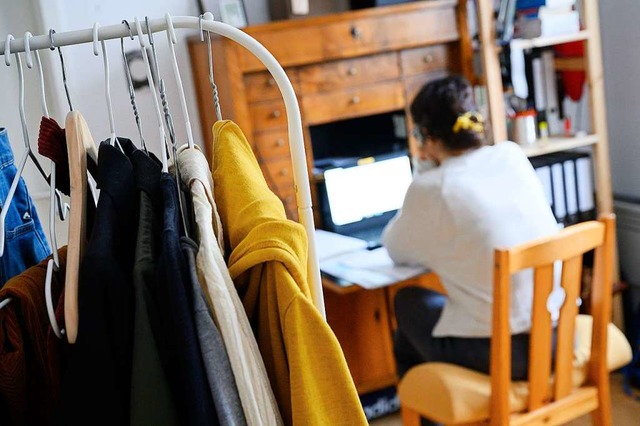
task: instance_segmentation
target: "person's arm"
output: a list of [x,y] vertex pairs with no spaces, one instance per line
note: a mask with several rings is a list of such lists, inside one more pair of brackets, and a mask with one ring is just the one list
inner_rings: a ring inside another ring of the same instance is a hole
[[402,208],[386,227],[382,235],[382,243],[395,263],[402,264],[418,264],[429,256],[430,246],[434,239],[434,233],[438,218],[436,213],[439,209],[438,205],[440,201],[429,186],[422,185],[418,182],[414,181],[408,189]]

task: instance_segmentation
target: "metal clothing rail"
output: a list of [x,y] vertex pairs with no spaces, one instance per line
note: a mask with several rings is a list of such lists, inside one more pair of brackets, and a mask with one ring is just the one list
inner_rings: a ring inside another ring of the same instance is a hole
[[[306,159],[300,110],[293,87],[282,67],[268,50],[256,40],[239,29],[223,23],[197,17],[177,16],[172,18],[173,28],[200,30],[202,22],[202,29],[229,38],[246,48],[259,59],[271,74],[283,96],[287,117],[291,156],[293,165],[295,191],[300,223],[305,227],[309,245],[308,271],[313,301],[322,316],[326,318],[319,265],[315,241],[315,231]],[[88,29],[57,33],[54,34],[54,46],[59,47],[93,42],[93,29]],[[134,25],[130,30],[124,23],[100,27],[99,40],[109,40],[129,37],[131,31],[136,35],[141,36]],[[29,38],[30,50],[49,49],[52,43],[48,35],[40,35]],[[150,28],[152,33],[167,31],[169,27],[165,18],[149,19]],[[9,52],[2,52],[6,54],[26,51],[24,39],[12,39],[10,43]],[[144,27],[141,33],[146,34]]]

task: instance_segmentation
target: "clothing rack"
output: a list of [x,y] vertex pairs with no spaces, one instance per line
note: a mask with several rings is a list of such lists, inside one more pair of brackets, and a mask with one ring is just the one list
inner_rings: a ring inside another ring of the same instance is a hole
[[[260,60],[273,77],[283,97],[286,111],[294,178],[294,185],[300,222],[306,230],[309,245],[308,270],[312,296],[314,304],[324,318],[326,317],[320,272],[315,240],[315,231],[303,136],[301,116],[297,99],[293,87],[284,70],[271,53],[255,39],[237,28],[210,19],[186,16],[172,16],[173,28],[201,30],[215,33],[233,40],[247,49]],[[54,42],[55,47],[60,47],[94,42],[94,33],[92,28],[74,31],[55,33]],[[144,27],[140,35],[135,25],[129,29],[124,23],[100,27],[98,40],[102,41],[129,37],[130,33],[140,36],[146,33]],[[29,38],[29,50],[49,49],[52,44],[49,35],[40,35]],[[150,32],[154,33],[170,30],[166,18],[149,19]],[[11,39],[8,51],[1,54],[8,54],[26,51],[24,39]]]

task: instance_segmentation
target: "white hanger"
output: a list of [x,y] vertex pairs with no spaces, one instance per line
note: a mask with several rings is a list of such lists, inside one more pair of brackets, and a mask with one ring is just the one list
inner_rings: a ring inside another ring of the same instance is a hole
[[[50,179],[50,197],[49,220],[50,240],[52,247],[52,258],[48,260],[45,281],[45,296],[47,311],[52,329],[55,335],[60,339],[65,330],[61,330],[56,320],[51,291],[53,271],[58,271],[60,266],[58,252],[58,246],[55,228],[56,176],[56,163],[51,160]],[[35,53],[40,85],[42,114],[47,118],[50,117],[46,101],[44,78],[39,52],[36,49]],[[30,32],[26,32],[24,37],[26,61],[28,69],[33,67],[32,53],[30,49],[30,43],[29,39],[33,36]],[[65,204],[64,212],[68,211],[69,206]]]
[[[132,80],[130,69],[127,60],[126,54],[124,50],[124,38],[121,36],[120,41],[121,53],[123,62],[130,101],[133,111],[135,120],[139,135],[141,147],[148,156],[149,153],[146,144],[142,128],[136,100],[135,91]],[[135,40],[129,24],[127,20],[121,21],[126,25],[129,32],[130,40]]]
[[[24,36],[26,64],[29,69],[33,69],[33,60],[32,55],[35,54],[36,62],[40,84],[40,95],[42,114],[45,118],[50,118],[49,112],[46,102],[46,98],[43,69],[40,57],[38,50],[32,53],[29,40],[33,37],[31,33],[27,31]],[[50,172],[48,180],[49,185],[54,194],[56,205],[61,222],[66,219],[70,206],[62,201],[62,196],[59,190],[56,189],[55,180],[55,163],[52,162],[53,169]]]
[[[222,116],[217,85],[214,80],[213,61],[212,55],[211,38],[210,32],[206,30],[206,40],[208,57],[209,73],[209,80],[212,91],[213,102],[217,120],[222,121]],[[212,12],[207,12],[199,16],[200,36],[201,41],[205,42],[205,32],[203,29],[203,20],[213,21],[214,18]]]
[[177,41],[171,15],[168,13],[165,14],[165,19],[167,26],[167,38],[170,49],[174,75],[175,77],[180,99],[181,107],[184,117],[187,136],[187,141],[189,148],[194,148],[193,134],[192,133],[187,106],[184,90],[176,57],[175,48]]
[[[122,151],[122,148],[117,140],[116,135],[114,118],[111,98],[110,85],[110,76],[108,55],[106,48],[106,44],[104,40],[101,40],[101,45],[104,69],[105,89],[105,94],[109,116],[110,132],[110,145],[115,146],[116,142]],[[95,21],[93,28],[93,52],[95,56],[98,56],[99,29],[100,24]]]
[[[8,211],[14,196],[21,176],[28,158],[29,158],[29,139],[24,108],[24,77],[21,59],[17,51],[15,54],[17,64],[19,79],[19,109],[23,135],[23,139],[25,150],[17,166],[17,172],[13,180],[6,198],[2,205],[3,207],[0,213],[0,257],[4,254],[5,242],[5,222]],[[15,38],[9,33],[6,38],[4,53],[6,66],[11,66],[10,45],[10,41]]]
[[160,140],[163,145],[161,148],[162,172],[168,172],[168,163],[166,149],[166,132],[164,126],[161,110],[157,95],[154,79],[146,48],[146,44],[144,40],[142,28],[137,16],[134,17],[134,21],[142,55],[145,65],[147,77],[151,91],[160,135]]
[[[54,38],[54,34],[57,32],[53,29],[50,29],[48,34],[50,43],[49,49],[53,51],[57,49],[59,56],[62,74],[63,84],[69,108],[69,111],[73,111],[73,107],[67,82],[66,69],[62,52],[60,46],[55,47]],[[98,150],[95,144],[91,145],[85,145],[86,152],[93,161],[97,164],[98,162]],[[91,183],[90,187],[94,202],[97,202],[97,196],[95,188],[95,183]],[[91,177],[89,177],[90,181],[93,182]]]

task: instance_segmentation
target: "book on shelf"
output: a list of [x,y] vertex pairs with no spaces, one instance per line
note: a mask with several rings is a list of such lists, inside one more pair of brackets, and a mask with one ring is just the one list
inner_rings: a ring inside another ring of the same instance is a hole
[[496,32],[498,40],[503,44],[510,42],[514,35],[515,25],[516,6],[517,0],[501,0],[499,8],[499,12],[496,21]]
[[541,54],[543,78],[544,79],[545,113],[550,135],[558,135],[563,133],[564,128],[561,116],[558,87],[558,76],[556,72],[555,61],[555,55],[552,49],[544,49]]
[[367,289],[372,289],[384,287],[419,276],[429,271],[424,267],[394,264],[384,247],[370,249],[367,241],[322,230],[316,230],[316,243],[321,273],[332,279],[340,285],[347,286],[355,284]]
[[558,222],[568,226],[580,222],[593,219],[595,215],[595,203],[592,164],[591,156],[587,153],[573,152],[562,152],[531,158],[531,162],[542,184],[547,199]]
[[538,125],[544,123],[549,135],[558,136],[564,134],[564,129],[560,107],[560,95],[557,81],[558,77],[555,68],[555,56],[552,48],[537,48],[524,51],[512,48],[511,57],[511,79],[514,89],[514,94],[526,100],[528,108],[536,110]]

